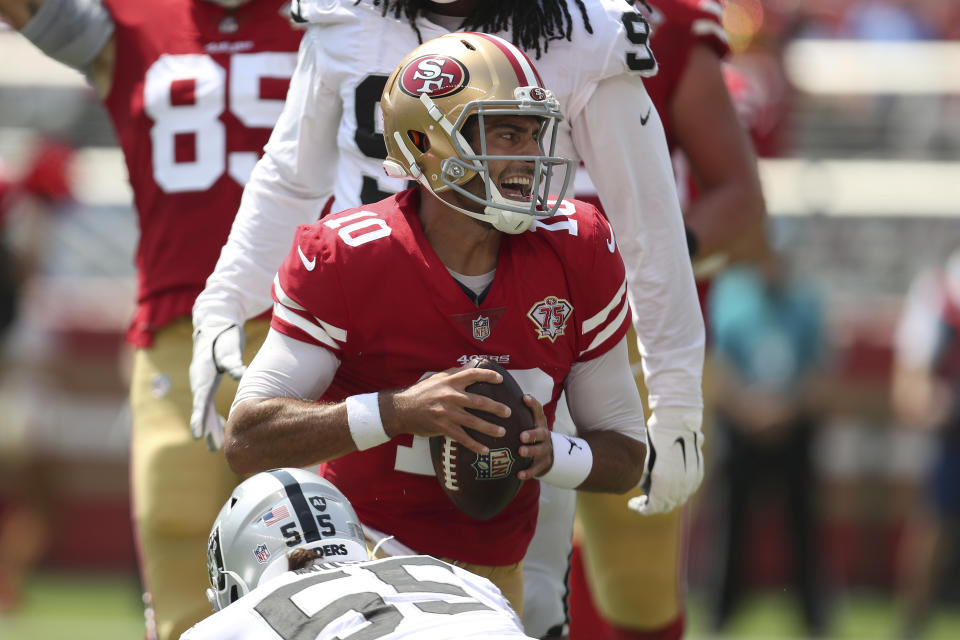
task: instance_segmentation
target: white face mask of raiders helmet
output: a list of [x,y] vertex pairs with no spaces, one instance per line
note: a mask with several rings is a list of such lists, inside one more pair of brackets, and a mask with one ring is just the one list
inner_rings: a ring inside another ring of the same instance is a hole
[[215,610],[219,610],[235,601],[264,581],[288,571],[287,553],[295,548],[314,551],[330,561],[360,561],[369,559],[361,526],[354,510],[344,495],[328,481],[310,472],[295,468],[282,468],[256,474],[237,486],[221,510],[212,528],[208,541],[207,561],[210,583],[207,596]]

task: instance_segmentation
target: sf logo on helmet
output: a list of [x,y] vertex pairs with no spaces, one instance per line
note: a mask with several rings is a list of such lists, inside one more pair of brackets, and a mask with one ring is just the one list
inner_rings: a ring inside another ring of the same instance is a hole
[[403,92],[417,98],[424,93],[433,98],[448,96],[458,92],[468,84],[469,75],[464,65],[455,59],[444,56],[429,55],[417,58],[408,63],[401,74],[400,87]]

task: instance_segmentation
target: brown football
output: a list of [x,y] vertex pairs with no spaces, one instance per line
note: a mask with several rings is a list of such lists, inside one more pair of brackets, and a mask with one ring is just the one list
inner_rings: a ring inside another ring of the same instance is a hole
[[455,441],[444,436],[430,437],[430,450],[435,473],[444,491],[458,508],[473,519],[487,520],[504,509],[516,495],[523,482],[516,477],[517,471],[528,468],[534,459],[519,456],[520,433],[533,427],[533,413],[523,401],[524,392],[506,369],[488,358],[475,358],[470,365],[498,371],[504,379],[500,384],[476,383],[466,387],[466,391],[491,398],[512,408],[510,417],[504,418],[482,411],[469,410],[477,416],[505,428],[506,434],[498,439],[464,427],[471,437],[490,448],[489,456],[481,456]]

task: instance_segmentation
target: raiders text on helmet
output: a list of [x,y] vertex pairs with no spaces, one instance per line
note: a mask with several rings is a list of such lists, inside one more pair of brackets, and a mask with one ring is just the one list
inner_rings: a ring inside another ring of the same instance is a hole
[[[381,101],[384,118],[384,134],[388,155],[383,167],[389,176],[413,178],[436,195],[452,190],[479,204],[480,211],[469,210],[447,203],[467,215],[487,222],[503,232],[518,233],[528,229],[535,218],[556,215],[573,171],[573,162],[554,155],[559,122],[562,118],[558,102],[542,82],[532,63],[517,47],[499,37],[477,33],[452,33],[428,41],[409,54],[394,71],[386,84]],[[486,153],[484,117],[495,115],[536,116],[542,123],[539,141],[542,156],[491,156]],[[530,201],[508,199],[502,195],[490,177],[489,164],[490,160],[515,160],[534,164],[533,186]],[[480,149],[474,151],[461,132],[471,115],[477,117]],[[464,185],[478,175],[485,181],[485,198],[472,194]],[[563,184],[555,194],[549,194],[555,168],[565,168]]]

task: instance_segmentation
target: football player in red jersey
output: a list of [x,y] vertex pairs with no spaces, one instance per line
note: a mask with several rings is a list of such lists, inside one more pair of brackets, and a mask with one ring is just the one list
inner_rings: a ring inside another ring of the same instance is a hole
[[[639,482],[647,452],[642,406],[630,374],[625,337],[630,320],[625,271],[610,224],[589,204],[562,199],[571,173],[549,200],[553,169],[570,167],[571,161],[552,154],[560,116],[559,105],[523,52],[503,39],[480,33],[454,33],[431,40],[410,52],[387,80],[381,100],[389,175],[417,181],[417,186],[373,204],[335,214],[299,229],[273,283],[274,315],[267,339],[243,377],[226,428],[226,455],[237,473],[323,462],[322,471],[351,501],[371,540],[390,534],[397,549],[443,557],[495,582],[519,613],[523,603],[522,559],[536,526],[540,480],[568,489],[624,493]],[[474,408],[503,415],[504,405],[464,391],[474,381],[498,382],[497,372],[461,366],[479,346],[514,374],[536,419],[522,435],[521,455],[534,458],[530,468],[517,474],[526,483],[503,512],[485,521],[472,520],[453,505],[428,467],[427,436],[443,435],[459,441],[481,457],[491,453],[466,433],[461,425],[495,436],[502,430],[467,411]],[[576,437],[549,432],[563,391],[578,430]]]
[[[651,42],[661,68],[656,76],[645,79],[645,85],[664,124],[668,142],[677,166],[686,167],[689,173],[677,172],[690,254],[697,269],[701,300],[705,299],[710,263],[762,255],[765,245],[765,211],[753,149],[725,85],[721,59],[730,51],[721,22],[723,7],[717,0],[653,0],[636,4],[652,26]],[[578,544],[571,586],[571,639],[669,639],[682,637],[684,628],[685,530],[686,508],[678,508],[663,514],[647,514],[642,518],[621,508],[621,502],[599,494],[578,494]],[[632,494],[631,504],[644,514],[649,508],[640,488]],[[678,448],[670,442],[659,442],[655,435],[650,441],[658,456]],[[631,362],[640,362],[639,354],[631,353]]]
[[[87,73],[105,104],[126,160],[141,232],[136,257],[138,276],[137,310],[126,338],[136,347],[130,396],[133,415],[132,472],[133,511],[143,581],[153,603],[158,636],[173,639],[208,612],[201,595],[207,578],[195,559],[204,549],[208,525],[238,480],[220,456],[190,436],[189,421],[191,405],[187,368],[191,355],[191,307],[216,261],[238,207],[242,189],[281,110],[302,33],[292,28],[286,0],[40,0],[0,0],[2,15],[46,53]],[[252,354],[267,329],[265,320],[247,326]],[[220,400],[226,410],[235,388],[225,387]]]
[[[294,7],[308,25],[287,102],[262,159],[254,171],[221,258],[194,307],[195,347],[191,371],[195,397],[193,426],[198,437],[222,427],[207,399],[225,371],[240,377],[239,355],[226,359],[242,321],[271,308],[270,282],[288,250],[296,225],[312,223],[332,192],[339,210],[374,202],[407,187],[407,180],[383,175],[384,144],[378,105],[381,92],[397,61],[421,41],[460,29],[496,33],[528,52],[565,112],[557,148],[592,169],[628,270],[628,295],[635,310],[634,325],[643,350],[655,437],[684,440],[686,457],[663,455],[651,472],[656,479],[648,511],[664,510],[685,500],[702,478],[700,418],[704,336],[690,263],[686,255],[681,214],[662,125],[655,109],[641,121],[635,113],[651,104],[641,79],[657,71],[644,18],[622,0],[543,0],[521,3],[510,0],[460,0],[448,3],[419,0],[299,0]],[[566,623],[566,577],[576,493],[544,484],[541,493],[542,522],[524,564],[529,596],[524,603],[524,625],[529,635],[563,636]],[[572,429],[569,417],[559,416],[556,424]],[[470,354],[488,354],[480,341]]]

